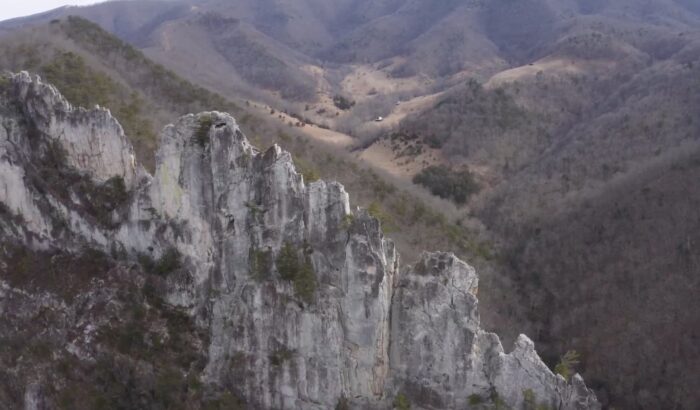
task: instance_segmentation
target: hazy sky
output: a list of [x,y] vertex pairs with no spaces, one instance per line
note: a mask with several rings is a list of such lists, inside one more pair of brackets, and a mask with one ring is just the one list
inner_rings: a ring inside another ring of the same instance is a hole
[[60,7],[66,5],[87,5],[102,2],[98,0],[0,0],[0,21],[12,18],[34,14]]

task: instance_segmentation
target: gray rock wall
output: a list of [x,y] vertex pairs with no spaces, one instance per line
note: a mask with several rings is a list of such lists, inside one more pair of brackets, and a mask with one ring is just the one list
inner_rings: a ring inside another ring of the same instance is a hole
[[[513,352],[506,355],[497,336],[480,329],[477,298],[478,278],[473,268],[450,254],[425,254],[419,263],[400,272],[399,259],[392,242],[383,236],[379,222],[363,210],[350,211],[348,195],[340,184],[318,181],[307,185],[296,171],[290,154],[275,146],[262,153],[248,143],[231,115],[214,112],[185,116],[163,130],[153,177],[134,162],[132,149],[117,122],[104,110],[73,109],[53,88],[24,73],[12,77],[13,91],[4,97],[0,135],[0,201],[25,221],[17,238],[30,246],[78,246],[81,242],[125,253],[132,258],[147,256],[156,260],[176,248],[184,264],[168,280],[167,301],[187,309],[209,333],[204,381],[235,391],[256,408],[305,409],[332,409],[344,396],[354,408],[389,408],[397,394],[405,395],[415,408],[466,408],[480,400],[522,408],[525,392],[532,392],[538,403],[559,409],[598,408],[595,397],[577,375],[570,383],[552,373],[538,357],[530,340],[521,335]],[[95,223],[73,187],[67,199],[32,184],[25,176],[32,171],[30,138],[58,141],[66,153],[66,166],[88,176],[98,186],[113,177],[122,177],[129,192],[128,201],[113,213],[108,227]],[[50,227],[54,212],[66,217],[64,229],[57,233]],[[27,397],[32,397],[32,386],[27,386]]]

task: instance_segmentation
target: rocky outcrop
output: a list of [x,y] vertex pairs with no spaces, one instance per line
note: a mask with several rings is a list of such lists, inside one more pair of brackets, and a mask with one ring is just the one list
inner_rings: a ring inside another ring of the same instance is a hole
[[[425,254],[417,265],[401,270],[393,243],[383,236],[379,222],[362,209],[351,211],[348,196],[341,184],[319,181],[307,185],[295,168],[290,154],[275,146],[261,153],[246,140],[231,115],[215,112],[186,116],[163,130],[153,177],[133,162],[132,150],[117,122],[104,110],[73,109],[54,89],[25,74],[13,75],[2,100],[3,127],[0,131],[0,192],[4,240],[22,241],[27,247],[99,247],[158,271],[165,279],[164,297],[170,305],[185,309],[208,334],[207,361],[199,377],[207,385],[229,391],[245,400],[250,408],[327,409],[343,403],[353,408],[389,408],[397,396],[412,403],[414,409],[463,408],[491,402],[517,408],[535,403],[559,409],[598,408],[594,395],[577,375],[570,383],[552,373],[539,359],[530,340],[521,335],[513,352],[506,355],[497,336],[480,329],[477,300],[478,279],[474,269],[450,254]],[[33,177],[50,165],[80,175],[61,190],[48,189]],[[119,201],[110,200],[108,214],[96,212],[88,205],[116,186],[119,179],[128,193]],[[35,397],[36,385],[27,385],[27,397]],[[66,154],[57,160],[49,153],[58,149]]]
[[103,182],[116,175],[123,178],[128,187],[132,187],[137,173],[134,151],[121,126],[111,115],[108,110],[97,107],[91,110],[73,107],[63,98],[55,87],[44,83],[38,78],[32,78],[28,73],[24,72],[13,76],[14,93],[21,110],[31,121],[32,131],[54,140],[65,150],[68,164],[78,170],[89,173],[93,179]]
[[520,408],[527,399],[532,404],[554,409],[582,409],[595,408],[598,403],[577,374],[569,385],[561,376],[553,374],[540,359],[535,351],[533,342],[524,335],[519,336],[511,353],[506,355],[497,335],[480,329],[477,297],[478,279],[474,269],[451,254],[424,254],[418,263],[403,274],[398,282],[392,306],[391,357],[390,365],[399,391],[404,391],[411,401],[427,408],[461,408],[470,403],[485,401],[489,399],[501,401],[512,408]]
[[[2,98],[0,138],[0,171],[2,175],[0,182],[0,199],[9,211],[23,217],[22,234],[33,242],[47,244],[58,242],[68,246],[87,240],[106,246],[110,243],[107,233],[99,229],[99,222],[109,226],[116,217],[113,206],[97,200],[102,188],[107,189],[111,182],[119,180],[119,190],[126,192],[134,188],[139,175],[145,175],[144,169],[136,164],[133,149],[119,124],[107,110],[97,107],[91,110],[72,107],[53,86],[44,83],[38,78],[23,72],[3,81]],[[83,191],[77,193],[73,185],[82,185]]]

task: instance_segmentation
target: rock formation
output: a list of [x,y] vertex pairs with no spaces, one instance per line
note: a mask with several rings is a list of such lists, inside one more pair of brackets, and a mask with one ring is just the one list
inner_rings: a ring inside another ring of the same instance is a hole
[[[528,338],[520,335],[512,352],[506,354],[497,336],[480,329],[477,298],[478,280],[475,270],[451,254],[425,253],[417,265],[402,269],[392,242],[383,236],[379,222],[362,209],[351,211],[348,196],[341,184],[319,181],[307,185],[295,168],[290,154],[275,146],[262,153],[250,144],[230,115],[214,112],[185,116],[163,130],[153,177],[134,161],[133,150],[116,120],[105,109],[72,108],[53,87],[25,73],[12,75],[3,86],[0,105],[0,191],[2,239],[37,250],[57,248],[72,252],[88,245],[156,269],[177,258],[168,271],[162,295],[169,305],[183,309],[207,335],[202,351],[207,361],[198,377],[204,384],[228,389],[245,401],[250,409],[326,409],[345,404],[351,408],[391,408],[397,396],[411,403],[413,409],[478,408],[487,403],[517,409],[539,405],[554,409],[598,409],[596,398],[577,374],[568,382],[545,367]],[[38,392],[42,390],[35,381],[25,380],[25,408],[51,408]],[[0,315],[9,305],[12,288],[0,272]],[[85,336],[72,349],[87,360],[95,340]]]

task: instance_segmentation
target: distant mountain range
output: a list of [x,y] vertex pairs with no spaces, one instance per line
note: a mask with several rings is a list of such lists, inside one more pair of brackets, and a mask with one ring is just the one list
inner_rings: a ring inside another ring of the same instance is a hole
[[45,22],[72,14],[86,17],[112,33],[146,51],[148,55],[189,77],[203,79],[211,86],[217,81],[226,83],[225,89],[233,91],[250,86],[281,94],[284,99],[312,101],[322,82],[311,74],[305,66],[318,66],[331,71],[322,79],[337,87],[332,74],[344,64],[375,64],[391,75],[408,77],[419,73],[432,79],[440,79],[443,86],[454,83],[462,74],[487,78],[500,71],[534,61],[561,50],[563,39],[592,31],[615,34],[652,53],[669,52],[663,44],[682,33],[694,31],[700,20],[699,7],[689,0],[610,0],[549,1],[545,0],[448,0],[437,2],[417,0],[318,0],[148,1],[114,1],[90,7],[66,7],[36,16],[3,22],[4,29]]

